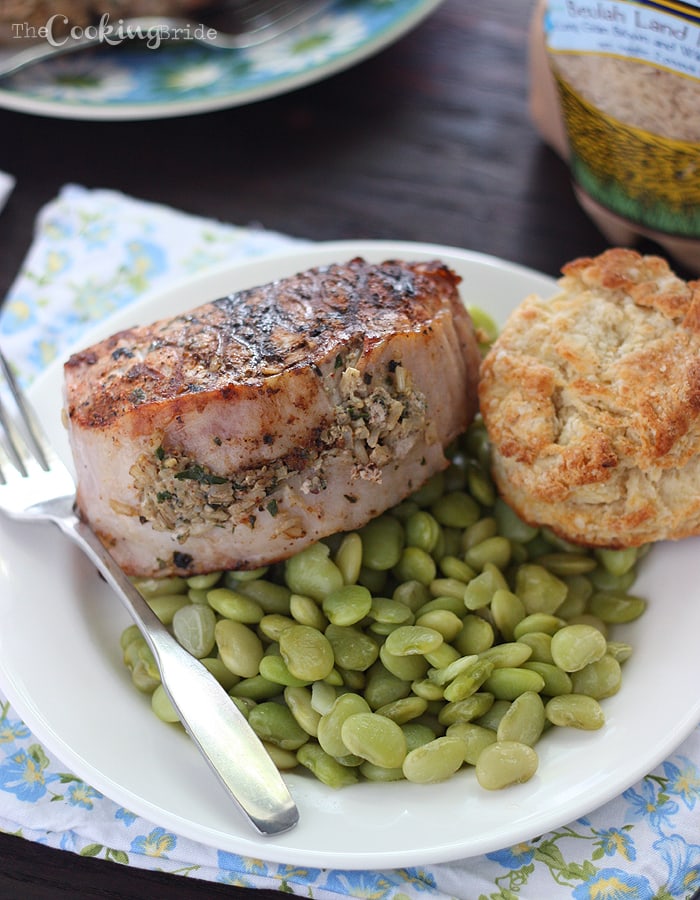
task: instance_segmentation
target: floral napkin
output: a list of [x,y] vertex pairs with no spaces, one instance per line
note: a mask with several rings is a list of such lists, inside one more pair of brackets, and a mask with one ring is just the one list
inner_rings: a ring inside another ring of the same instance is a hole
[[[442,864],[382,871],[342,871],[280,865],[204,846],[133,814],[86,784],[35,738],[0,692],[0,830],[73,853],[99,857],[118,863],[231,885],[279,890],[310,898],[352,897],[481,900],[628,900],[688,900],[700,886],[700,728],[695,730],[669,759],[618,798],[585,817],[529,841],[479,857]],[[294,246],[293,239],[255,227],[240,227],[203,219],[106,190],[90,190],[70,184],[39,214],[33,245],[0,313],[0,342],[26,383],[78,339],[85,329],[154,288],[226,260],[244,259]]]

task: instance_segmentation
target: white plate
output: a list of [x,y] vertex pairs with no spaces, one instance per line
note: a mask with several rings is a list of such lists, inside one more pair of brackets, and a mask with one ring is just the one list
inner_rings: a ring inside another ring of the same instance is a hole
[[[595,734],[556,729],[540,742],[540,770],[529,783],[494,794],[479,789],[471,770],[437,786],[363,784],[336,792],[301,774],[285,776],[302,813],[299,826],[281,837],[262,839],[250,832],[186,737],[156,720],[146,699],[135,692],[119,658],[118,635],[127,622],[119,604],[81,555],[48,526],[10,526],[0,521],[0,684],[32,731],[80,777],[127,808],[182,835],[228,851],[288,864],[349,869],[412,866],[471,856],[513,845],[573,820],[621,793],[669,755],[700,721],[700,658],[696,644],[700,626],[700,590],[697,577],[698,541],[656,547],[645,562],[637,588],[651,600],[643,619],[616,632],[634,644],[635,654],[625,665],[623,689],[604,703],[608,723]],[[440,257],[462,275],[463,300],[486,308],[502,321],[512,307],[531,291],[550,293],[554,282],[543,276],[492,258],[450,248],[418,244],[377,242],[330,243],[210,273],[143,300],[85,338],[83,345],[114,330],[186,309],[240,288],[248,287],[316,265],[363,255],[368,259]],[[67,454],[66,439],[59,419],[61,368],[54,364],[33,388],[32,397],[56,445]]]
[[[26,69],[0,83],[0,107],[59,118],[95,120],[138,120],[188,115],[232,107],[275,96],[325,78],[360,62],[399,39],[435,9],[443,0],[332,0],[321,13],[284,35],[259,46],[240,50],[225,50],[189,42],[163,44],[156,49],[104,46],[58,57]],[[0,57],[22,49],[18,38],[10,48],[0,48]]]

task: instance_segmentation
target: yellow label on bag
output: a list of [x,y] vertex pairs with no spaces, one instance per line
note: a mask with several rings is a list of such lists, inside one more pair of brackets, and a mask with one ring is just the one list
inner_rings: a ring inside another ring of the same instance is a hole
[[544,18],[547,47],[558,86],[571,150],[570,165],[577,184],[597,202],[628,221],[671,235],[700,238],[700,1],[658,0],[637,3],[630,0],[549,0]]
[[657,8],[671,12],[676,13],[696,19],[700,18],[700,0],[671,0],[648,0],[644,5]]

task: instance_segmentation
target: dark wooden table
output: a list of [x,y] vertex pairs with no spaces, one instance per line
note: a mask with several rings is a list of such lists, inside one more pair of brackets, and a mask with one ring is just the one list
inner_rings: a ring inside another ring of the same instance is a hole
[[[556,275],[566,260],[602,251],[607,243],[574,201],[566,166],[542,143],[529,122],[527,102],[527,28],[533,0],[449,0],[406,37],[373,58],[322,83],[256,104],[190,118],[128,123],[96,123],[54,120],[0,110],[0,167],[17,177],[17,186],[0,219],[0,298],[7,291],[29,249],[36,212],[67,182],[110,188],[237,224],[261,223],[268,228],[316,240],[367,238],[430,241],[488,253]],[[46,848],[13,836],[0,835],[0,898],[30,900],[125,898],[266,897],[271,892],[245,890],[133,869]]]

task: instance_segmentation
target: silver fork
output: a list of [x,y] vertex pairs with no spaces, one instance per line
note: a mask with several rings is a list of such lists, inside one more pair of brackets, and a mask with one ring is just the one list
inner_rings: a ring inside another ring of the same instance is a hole
[[191,40],[212,47],[231,50],[257,46],[291,30],[315,15],[327,4],[325,0],[224,0],[221,9],[207,17],[205,22],[167,16],[133,17],[111,22],[106,15],[90,29],[82,29],[80,34],[51,37],[17,52],[0,54],[0,78],[8,77],[43,60],[101,44],[115,45],[139,39],[152,49],[164,42]]
[[160,671],[163,685],[193,741],[249,821],[261,835],[275,835],[290,829],[298,820],[298,811],[279,772],[259,739],[228,695],[203,665],[182,648],[157,617],[90,528],[74,511],[75,486],[71,474],[49,445],[3,354],[0,351],[0,367],[19,415],[13,419],[0,397],[0,511],[12,519],[26,523],[49,522],[55,525],[82,550],[98,569],[126,607],[152,650]]

